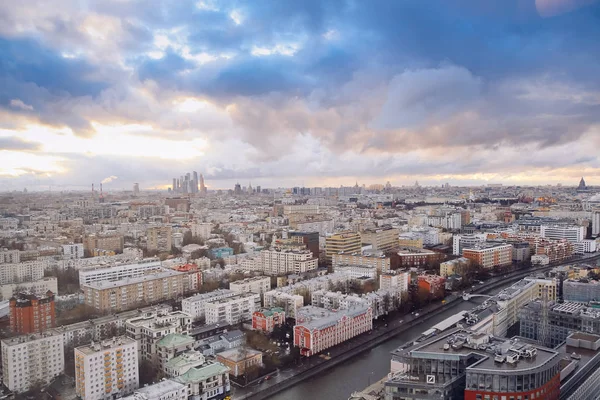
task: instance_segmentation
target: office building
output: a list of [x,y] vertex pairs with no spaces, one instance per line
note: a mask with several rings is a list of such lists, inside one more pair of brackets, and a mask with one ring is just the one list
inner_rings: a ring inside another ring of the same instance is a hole
[[388,226],[383,228],[365,230],[361,234],[361,242],[372,246],[372,250],[385,252],[399,247],[399,230]]
[[264,301],[264,307],[269,308],[282,308],[287,316],[294,319],[296,315],[296,311],[304,305],[304,300],[303,296],[291,293],[287,293],[282,291],[272,290],[273,291],[266,292],[263,297]]
[[332,255],[331,261],[334,272],[337,266],[344,265],[364,266],[371,267],[375,267],[380,272],[387,272],[391,270],[391,259],[385,256],[382,252],[368,253],[363,253],[359,252],[351,253],[345,252]]
[[573,279],[569,279],[563,282],[563,292],[564,300],[569,301],[583,302],[586,303],[592,301],[600,301],[600,281],[584,279],[580,280]]
[[39,382],[47,383],[64,372],[64,347],[61,335],[52,335],[44,333],[39,335],[26,335],[1,340],[2,364],[2,374],[3,384],[10,390],[14,392],[25,392]]
[[331,262],[334,255],[342,253],[347,254],[361,253],[362,245],[360,233],[352,232],[342,232],[344,233],[339,233],[326,237],[325,246],[327,262]]
[[350,265],[338,265],[334,267],[334,272],[337,272],[345,274],[354,279],[365,278],[373,279],[377,278],[378,272],[377,268],[372,266]]
[[349,308],[335,311],[313,306],[307,306],[297,310],[296,321],[294,328],[294,345],[299,347],[300,351],[303,356],[311,356],[319,353],[331,347],[339,344],[353,337],[372,330],[373,326],[373,312],[371,307],[359,304]]
[[272,332],[275,327],[285,324],[285,313],[283,309],[278,307],[274,307],[269,309],[267,308],[258,310],[253,312],[252,317],[252,329],[257,330],[268,333]]
[[464,248],[470,248],[474,247],[479,244],[486,241],[488,235],[482,234],[464,234],[460,235],[453,235],[453,255],[462,256]]
[[392,368],[385,385],[385,400],[408,399],[423,399],[424,394],[435,394],[435,398],[444,400],[459,399],[471,400],[496,399],[533,399],[558,400],[560,385],[560,364],[562,356],[559,352],[544,347],[531,345],[515,339],[511,340],[498,338],[484,334],[460,329],[455,329],[445,334],[431,337],[422,341],[415,342],[412,346],[399,348],[392,353]]
[[404,248],[397,251],[398,267],[402,268],[435,267],[445,258],[444,254],[425,249],[411,248]]
[[175,300],[188,293],[199,289],[197,275],[170,270],[167,270],[137,278],[127,278],[115,281],[97,281],[82,285],[86,304],[101,312],[117,312],[139,307],[141,305],[147,305],[164,301]]
[[262,296],[263,294],[271,289],[271,278],[267,276],[258,276],[254,277],[248,278],[242,280],[231,282],[229,284],[229,289],[234,292],[239,293],[250,293],[248,292],[256,293]]
[[233,297],[240,294],[231,290],[223,289],[219,289],[214,291],[195,295],[182,300],[182,311],[187,314],[191,315],[194,320],[197,320],[205,317],[205,307],[207,303],[214,301]]
[[170,252],[172,248],[172,228],[168,226],[164,226],[160,227],[152,227],[147,230],[147,249],[150,251],[166,252]]
[[319,258],[320,249],[319,246],[319,232],[288,231],[288,237],[292,240],[304,244],[306,248],[312,252],[314,258]]
[[586,235],[586,228],[582,226],[569,226],[555,225],[551,226],[547,225],[540,225],[540,236],[547,239],[556,240],[565,239],[572,243],[580,242],[585,239]]
[[512,245],[508,244],[485,243],[481,243],[470,247],[464,248],[462,252],[462,256],[470,260],[476,265],[480,266],[486,269],[490,269],[496,267],[500,267],[512,265],[512,257],[513,249]]
[[84,268],[79,271],[79,282],[80,286],[94,282],[101,281],[113,281],[128,278],[133,278],[142,277],[149,274],[163,270],[161,261],[155,258],[151,258],[128,264],[118,265],[105,267],[101,266],[97,267],[90,267]]
[[205,304],[205,316],[207,324],[223,323],[224,322],[230,325],[237,324],[246,321],[252,320],[252,313],[260,307],[260,303],[261,295],[254,293],[242,293],[234,296],[218,300],[214,300]]
[[53,294],[58,292],[57,277],[45,277],[36,281],[18,283],[6,284],[0,286],[0,295],[2,299],[9,299],[21,292],[40,296],[44,296],[50,290]]
[[103,400],[119,397],[133,393],[139,386],[138,355],[137,342],[130,338],[122,336],[99,342],[92,342],[91,344],[75,348],[75,376],[76,394],[83,400]]
[[12,332],[21,334],[40,333],[56,326],[55,303],[54,292],[48,292],[43,296],[37,296],[33,294],[25,293],[20,293],[10,299],[9,303],[10,327]]

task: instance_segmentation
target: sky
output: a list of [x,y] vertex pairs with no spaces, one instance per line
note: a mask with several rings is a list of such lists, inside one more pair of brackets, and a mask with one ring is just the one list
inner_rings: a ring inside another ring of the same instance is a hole
[[236,182],[266,187],[331,186],[380,183],[476,185],[490,183],[520,184],[577,184],[583,175],[589,184],[600,184],[600,1],[592,0],[270,0],[235,1],[187,0],[25,0],[0,2],[0,190],[86,189],[103,181],[105,190],[130,189],[135,181],[143,189],[168,187],[173,178],[194,170],[204,174],[208,188],[232,188]]

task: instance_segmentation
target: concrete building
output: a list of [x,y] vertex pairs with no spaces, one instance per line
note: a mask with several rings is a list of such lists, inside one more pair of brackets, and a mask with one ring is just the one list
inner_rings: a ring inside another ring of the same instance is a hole
[[20,262],[20,251],[18,250],[14,250],[0,249],[0,264],[15,264]]
[[460,258],[443,262],[440,265],[440,275],[443,277],[447,277],[454,274],[461,275],[466,272],[466,271],[473,262],[469,259],[464,257],[460,257]]
[[259,308],[261,296],[255,293],[242,293],[235,296],[212,301],[205,304],[206,323],[210,324],[226,322],[227,324],[232,325],[251,320],[253,312]]
[[147,249],[151,251],[166,252],[170,252],[172,248],[172,228],[169,226],[163,226],[159,227],[153,227],[148,229],[146,233],[147,235]]
[[325,243],[326,257],[327,261],[331,262],[334,255],[342,253],[345,254],[353,254],[355,253],[360,254],[362,248],[361,235],[355,232],[342,232],[326,237]]
[[569,301],[583,302],[586,303],[592,301],[600,301],[600,281],[592,280],[581,280],[569,279],[563,282],[563,290],[564,300]]
[[234,292],[239,293],[250,293],[248,292],[256,293],[262,296],[263,294],[271,289],[271,278],[267,276],[258,276],[254,277],[248,278],[242,280],[231,282],[229,284],[229,289]]
[[169,379],[134,390],[133,394],[122,398],[122,400],[188,400],[188,389],[186,385]]
[[486,269],[490,269],[496,267],[508,266],[512,264],[512,256],[513,248],[511,244],[480,243],[480,244],[463,249],[462,253],[464,257],[471,260],[476,265],[478,265]]
[[84,246],[81,242],[76,244],[72,244],[64,245],[62,246],[63,252],[63,254],[66,259],[79,259],[84,257]]
[[488,235],[482,234],[464,234],[460,235],[453,235],[453,255],[462,256],[464,248],[471,248],[481,243],[486,241]]
[[285,313],[283,309],[277,307],[273,307],[273,308],[254,311],[252,315],[252,329],[268,333],[273,331],[274,327],[281,325],[285,323]]
[[156,342],[156,353],[155,358],[156,362],[153,365],[157,366],[160,371],[166,372],[166,368],[169,361],[193,349],[196,340],[191,336],[175,333],[169,333]]
[[8,339],[3,339],[1,343],[2,361],[2,374],[3,384],[10,390],[16,392],[24,392],[38,382],[48,383],[57,376],[64,372],[64,348],[62,336],[45,333],[40,335],[26,335]]
[[337,254],[333,254],[331,259],[332,263],[332,267],[335,272],[336,266],[345,265],[364,266],[375,267],[380,272],[387,272],[391,270],[391,259],[380,252],[374,254],[366,253],[361,253],[360,251],[356,253],[348,253],[346,252]]
[[600,209],[596,209],[592,211],[592,235],[596,237],[596,236],[600,235]]
[[409,248],[399,249],[397,253],[398,261],[398,266],[401,268],[414,268],[430,266],[433,267],[437,266],[445,258],[444,254],[425,249]]
[[335,272],[339,272],[347,275],[352,278],[356,279],[361,278],[365,278],[376,279],[378,274],[377,268],[373,266],[351,265],[337,265],[333,268]]
[[44,277],[44,269],[48,266],[48,262],[44,260],[38,261],[31,261],[15,263],[8,263],[0,264],[0,285],[11,284],[17,284],[23,282],[37,281]]
[[128,278],[133,278],[142,277],[153,272],[162,270],[160,260],[153,258],[151,258],[128,264],[111,266],[105,267],[101,266],[84,268],[79,271],[79,282],[80,286],[94,282],[101,281],[113,281]]
[[307,356],[311,356],[319,353],[331,347],[339,344],[353,337],[372,330],[373,326],[373,312],[370,306],[365,306],[361,304],[347,309],[335,311],[313,306],[307,306],[297,310],[296,321],[294,328],[294,345],[299,347],[302,355]]
[[199,294],[186,298],[182,299],[182,311],[192,316],[193,320],[197,320],[205,317],[205,307],[207,303],[214,301],[233,297],[237,295],[238,293],[231,290],[224,289],[220,289],[211,292]]
[[198,237],[204,240],[208,239],[210,238],[213,225],[210,223],[195,222],[191,224],[191,230],[192,236]]
[[540,236],[544,238],[555,240],[565,239],[572,243],[580,242],[585,239],[586,235],[586,228],[582,226],[571,226],[555,225],[551,226],[547,225],[540,225]]
[[531,250],[529,242],[510,242],[513,247],[512,254],[512,261],[517,263],[529,261],[531,258]]
[[283,309],[286,315],[294,319],[296,315],[296,311],[304,305],[304,300],[303,296],[291,293],[287,293],[282,291],[272,290],[273,291],[266,292],[263,297],[264,301],[263,303],[265,308],[273,308],[275,307]]
[[436,399],[448,400],[455,399],[475,400],[480,399],[537,399],[558,400],[560,385],[560,364],[562,356],[559,352],[544,347],[531,345],[517,340],[508,340],[460,329],[454,329],[443,335],[432,336],[422,341],[415,342],[412,346],[399,348],[392,353],[392,368],[385,385],[385,400],[406,399],[424,399],[423,394],[433,393]]
[[24,292],[40,296],[44,295],[50,290],[53,294],[58,292],[57,277],[45,277],[39,280],[28,282],[16,283],[1,285],[0,288],[0,294],[2,298],[7,300],[20,292]]
[[95,250],[103,250],[112,251],[116,253],[123,253],[124,239],[123,235],[116,232],[111,232],[109,233],[103,233],[91,234],[86,237],[83,242],[85,250],[92,252]]
[[170,270],[166,270],[158,273],[135,278],[127,278],[115,281],[96,281],[82,286],[84,294],[85,303],[101,312],[108,312],[123,311],[145,305],[171,300],[175,300],[199,288],[197,280],[191,279],[189,274]]
[[379,278],[380,282],[380,289],[390,291],[397,291],[401,293],[407,292],[408,290],[411,278],[410,273],[406,271],[401,271],[397,270],[397,271],[390,272],[381,274]]
[[247,369],[254,367],[259,367],[263,365],[262,360],[262,353],[259,351],[247,348],[241,348],[239,349],[234,349],[219,353],[216,357],[217,361],[229,369],[229,374],[236,377],[244,374]]
[[361,233],[361,239],[362,243],[371,245],[373,250],[384,251],[389,251],[398,247],[399,245],[399,230],[391,227],[392,226],[382,227],[382,228],[366,230]]
[[37,296],[33,294],[21,293],[11,298],[9,302],[10,316],[10,327],[12,332],[20,334],[41,333],[56,326],[55,301],[54,292],[48,292],[43,296]]
[[82,346],[75,348],[75,375],[76,393],[83,400],[104,400],[133,393],[139,386],[138,355],[137,342],[130,338],[122,336],[97,343],[93,342],[89,345]]
[[264,250],[260,252],[260,264],[263,272],[267,275],[274,275],[297,274],[306,272],[317,269],[318,265],[318,259],[313,257],[312,251],[306,250],[285,250],[276,248],[272,250]]

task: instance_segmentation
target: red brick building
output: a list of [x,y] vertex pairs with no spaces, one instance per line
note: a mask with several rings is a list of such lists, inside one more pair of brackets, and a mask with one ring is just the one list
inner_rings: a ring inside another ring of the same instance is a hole
[[40,333],[48,329],[56,326],[54,294],[49,290],[44,297],[40,297],[33,294],[20,293],[16,296],[11,298],[9,302],[10,314],[10,327],[13,332],[22,334],[35,333]]
[[258,311],[253,312],[252,317],[252,328],[255,330],[259,330],[265,332],[272,332],[275,326],[282,325],[285,321],[285,311],[281,308],[275,307],[270,309],[265,309]]
[[419,275],[418,278],[418,285],[420,289],[423,289],[430,293],[434,298],[443,298],[445,295],[445,278],[437,275]]

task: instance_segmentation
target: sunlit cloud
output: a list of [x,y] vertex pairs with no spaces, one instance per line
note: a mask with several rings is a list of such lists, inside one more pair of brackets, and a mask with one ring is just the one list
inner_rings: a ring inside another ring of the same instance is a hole
[[61,164],[65,159],[60,157],[5,150],[0,150],[0,176],[17,177],[28,174],[46,174],[61,173],[66,171]]

